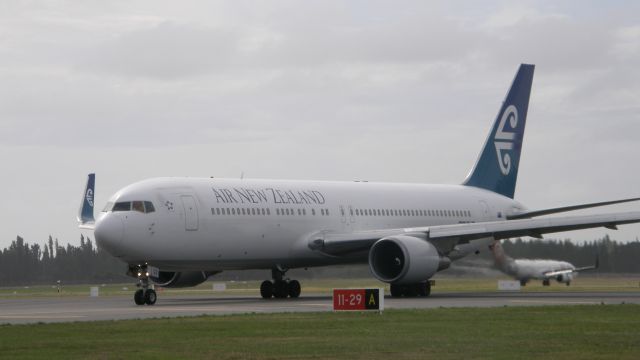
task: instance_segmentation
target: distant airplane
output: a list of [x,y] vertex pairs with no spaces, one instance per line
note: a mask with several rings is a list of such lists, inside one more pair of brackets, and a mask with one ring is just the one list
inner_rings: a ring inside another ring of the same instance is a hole
[[571,282],[580,271],[597,269],[599,265],[599,261],[597,257],[594,265],[577,268],[571,263],[564,261],[541,259],[513,259],[506,254],[500,242],[496,240],[490,247],[497,267],[504,273],[520,281],[521,286],[525,286],[531,279],[542,280],[543,286],[549,286],[552,279],[569,286]]
[[[534,69],[534,65],[522,64],[519,69],[475,165],[461,185],[401,184],[386,183],[201,178],[156,178],[134,183],[120,190],[111,197],[96,221],[93,216],[95,174],[89,175],[79,216],[82,228],[95,229],[95,239],[99,246],[128,264],[128,274],[138,278],[140,287],[134,294],[136,304],[154,304],[157,296],[150,283],[165,287],[181,287],[197,285],[219,271],[240,269],[270,269],[272,280],[264,280],[259,292],[263,298],[297,298],[301,292],[300,282],[286,278],[287,269],[354,263],[368,263],[373,277],[390,284],[391,296],[427,296],[431,292],[429,279],[437,272],[449,267],[451,262],[487,247],[495,240],[521,236],[540,237],[544,234],[603,226],[614,229],[618,225],[640,222],[640,212],[542,218],[538,216],[636,200],[628,199],[533,211],[513,199],[515,190]],[[417,163],[409,166],[424,167],[430,164]],[[386,146],[383,138],[379,146]]]

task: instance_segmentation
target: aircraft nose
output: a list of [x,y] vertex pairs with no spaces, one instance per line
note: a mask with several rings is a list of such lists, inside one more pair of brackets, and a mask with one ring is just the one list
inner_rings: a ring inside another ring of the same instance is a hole
[[118,216],[112,214],[108,214],[97,222],[94,232],[95,238],[98,245],[110,253],[115,256],[122,255],[118,253],[120,250],[124,232],[124,227],[123,220]]

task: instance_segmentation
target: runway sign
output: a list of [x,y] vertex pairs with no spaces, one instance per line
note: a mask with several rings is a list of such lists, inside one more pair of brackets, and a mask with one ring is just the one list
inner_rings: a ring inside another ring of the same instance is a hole
[[507,280],[499,280],[498,283],[498,290],[505,291],[520,291],[520,283],[519,281]]
[[382,312],[384,308],[384,289],[372,288],[374,289],[333,289],[333,311],[377,311]]
[[213,283],[213,291],[226,291],[226,283]]
[[99,287],[90,287],[90,297],[98,297],[99,295]]

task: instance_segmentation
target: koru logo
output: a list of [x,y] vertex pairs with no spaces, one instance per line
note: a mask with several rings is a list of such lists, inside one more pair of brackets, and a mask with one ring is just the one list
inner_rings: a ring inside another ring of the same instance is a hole
[[87,189],[86,195],[85,197],[89,205],[93,207],[93,193],[92,189]]
[[494,139],[495,148],[499,166],[502,173],[505,176],[509,174],[511,169],[511,156],[509,151],[513,149],[516,133],[505,131],[505,127],[508,119],[511,130],[515,131],[518,124],[518,115],[516,107],[513,105],[509,105],[504,111],[499,123]]

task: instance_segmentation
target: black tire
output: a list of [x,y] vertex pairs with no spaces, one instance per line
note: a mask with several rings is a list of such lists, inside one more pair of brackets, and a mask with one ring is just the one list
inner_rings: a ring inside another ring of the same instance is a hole
[[402,286],[403,294],[404,296],[409,297],[417,297],[419,293],[419,284],[412,284],[408,285]]
[[390,287],[390,293],[392,297],[397,298],[401,297],[403,295],[402,286],[395,284],[391,284]]
[[431,284],[428,280],[427,282],[421,283],[417,286],[419,286],[418,291],[418,295],[422,297],[427,297],[430,295],[431,289]]
[[301,287],[300,283],[296,280],[293,280],[288,283],[288,295],[292,298],[298,298],[300,295],[301,291]]
[[548,279],[544,279],[546,280],[543,280],[542,284],[544,285],[542,286],[550,286],[550,281]]
[[144,303],[146,303],[148,305],[153,305],[156,303],[157,297],[156,291],[152,289],[148,289],[144,294]]
[[141,288],[134,293],[134,301],[136,305],[145,305],[144,292]]
[[273,293],[275,298],[286,298],[288,295],[289,290],[288,287],[288,283],[284,281],[275,281],[274,286]]
[[260,290],[261,297],[265,299],[269,299],[273,296],[274,292],[274,285],[271,281],[267,280],[266,280],[261,283]]

